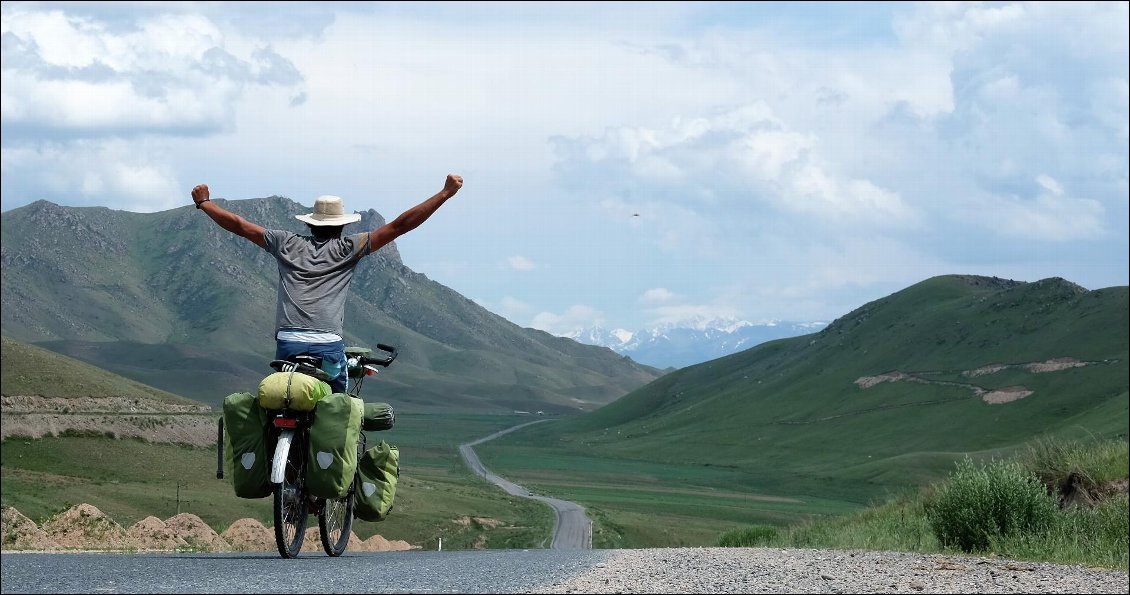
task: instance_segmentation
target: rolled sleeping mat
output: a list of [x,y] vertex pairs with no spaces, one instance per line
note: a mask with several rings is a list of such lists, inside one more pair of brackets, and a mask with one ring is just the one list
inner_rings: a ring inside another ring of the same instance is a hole
[[365,403],[362,427],[364,431],[378,431],[391,429],[395,421],[395,416],[392,406],[386,403]]

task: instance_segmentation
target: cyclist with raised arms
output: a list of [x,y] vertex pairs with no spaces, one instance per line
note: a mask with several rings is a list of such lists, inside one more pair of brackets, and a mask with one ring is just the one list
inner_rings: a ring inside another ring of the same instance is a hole
[[263,248],[277,259],[279,274],[276,315],[276,359],[281,360],[303,353],[322,357],[322,368],[332,379],[330,385],[334,392],[347,393],[348,378],[343,331],[346,294],[356,266],[364,256],[372,253],[423,223],[462,187],[462,176],[449,174],[441,191],[377,229],[342,237],[343,226],[361,220],[359,213],[346,214],[341,197],[327,195],[318,197],[312,213],[295,217],[307,224],[311,235],[301,235],[285,230],[268,230],[211,202],[208,185],[198,185],[190,191],[194,203],[222,228]]

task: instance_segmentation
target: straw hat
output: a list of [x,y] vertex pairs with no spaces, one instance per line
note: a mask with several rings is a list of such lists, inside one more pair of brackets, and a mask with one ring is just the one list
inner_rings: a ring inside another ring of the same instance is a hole
[[310,225],[321,226],[341,226],[362,220],[360,213],[345,214],[343,198],[337,196],[323,195],[315,199],[314,212],[307,215],[295,215],[297,219]]

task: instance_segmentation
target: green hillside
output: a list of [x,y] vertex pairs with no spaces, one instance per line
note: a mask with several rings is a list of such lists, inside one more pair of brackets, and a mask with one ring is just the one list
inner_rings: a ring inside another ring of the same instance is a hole
[[[60,352],[143,383],[214,405],[234,391],[254,390],[272,358],[277,267],[272,257],[254,245],[223,230],[190,206],[147,215],[100,208],[71,208],[40,201],[2,214],[2,320],[5,336]],[[362,262],[353,281],[346,311],[346,343],[371,347],[378,343],[394,344],[402,351],[396,365],[373,382],[374,395],[408,410],[507,413],[516,409],[571,413],[595,409],[656,378],[660,371],[638,364],[607,349],[584,345],[536,330],[521,328],[404,265],[393,243]],[[217,202],[264,227],[305,231],[293,217],[310,209],[283,197]],[[373,229],[385,221],[371,209],[345,233]]]
[[[480,455],[491,469],[514,480],[565,497],[574,496],[596,508],[646,515],[658,512],[638,500],[623,508],[610,495],[622,488],[596,494],[602,481],[643,492],[658,490],[793,497],[809,502],[809,515],[833,512],[827,500],[861,504],[941,478],[964,453],[987,457],[1009,454],[1033,438],[1048,436],[1070,438],[1126,436],[1128,427],[1128,306],[1126,286],[1089,291],[1059,278],[1027,283],[985,277],[947,276],[932,278],[852,311],[817,334],[771,342],[727,357],[676,371],[590,414],[538,428],[536,432],[515,432],[482,447]],[[686,508],[675,515],[719,518],[735,514],[732,505],[707,513],[714,497],[703,497],[696,512]],[[784,523],[805,515],[802,505],[795,511],[764,508],[760,522]],[[594,477],[588,493],[577,485],[581,476]]]
[[149,399],[171,404],[199,405],[199,403],[108,372],[72,358],[44,349],[3,337],[0,340],[0,358],[4,362],[0,374],[0,396],[35,396],[52,398],[117,397]]

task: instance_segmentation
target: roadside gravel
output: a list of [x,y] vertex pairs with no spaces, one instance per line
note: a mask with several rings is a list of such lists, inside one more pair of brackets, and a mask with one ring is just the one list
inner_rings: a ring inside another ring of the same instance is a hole
[[672,548],[616,551],[603,563],[570,579],[530,593],[1127,593],[1129,581],[1127,572],[1084,567],[1004,560],[995,558],[860,551],[752,548]]

